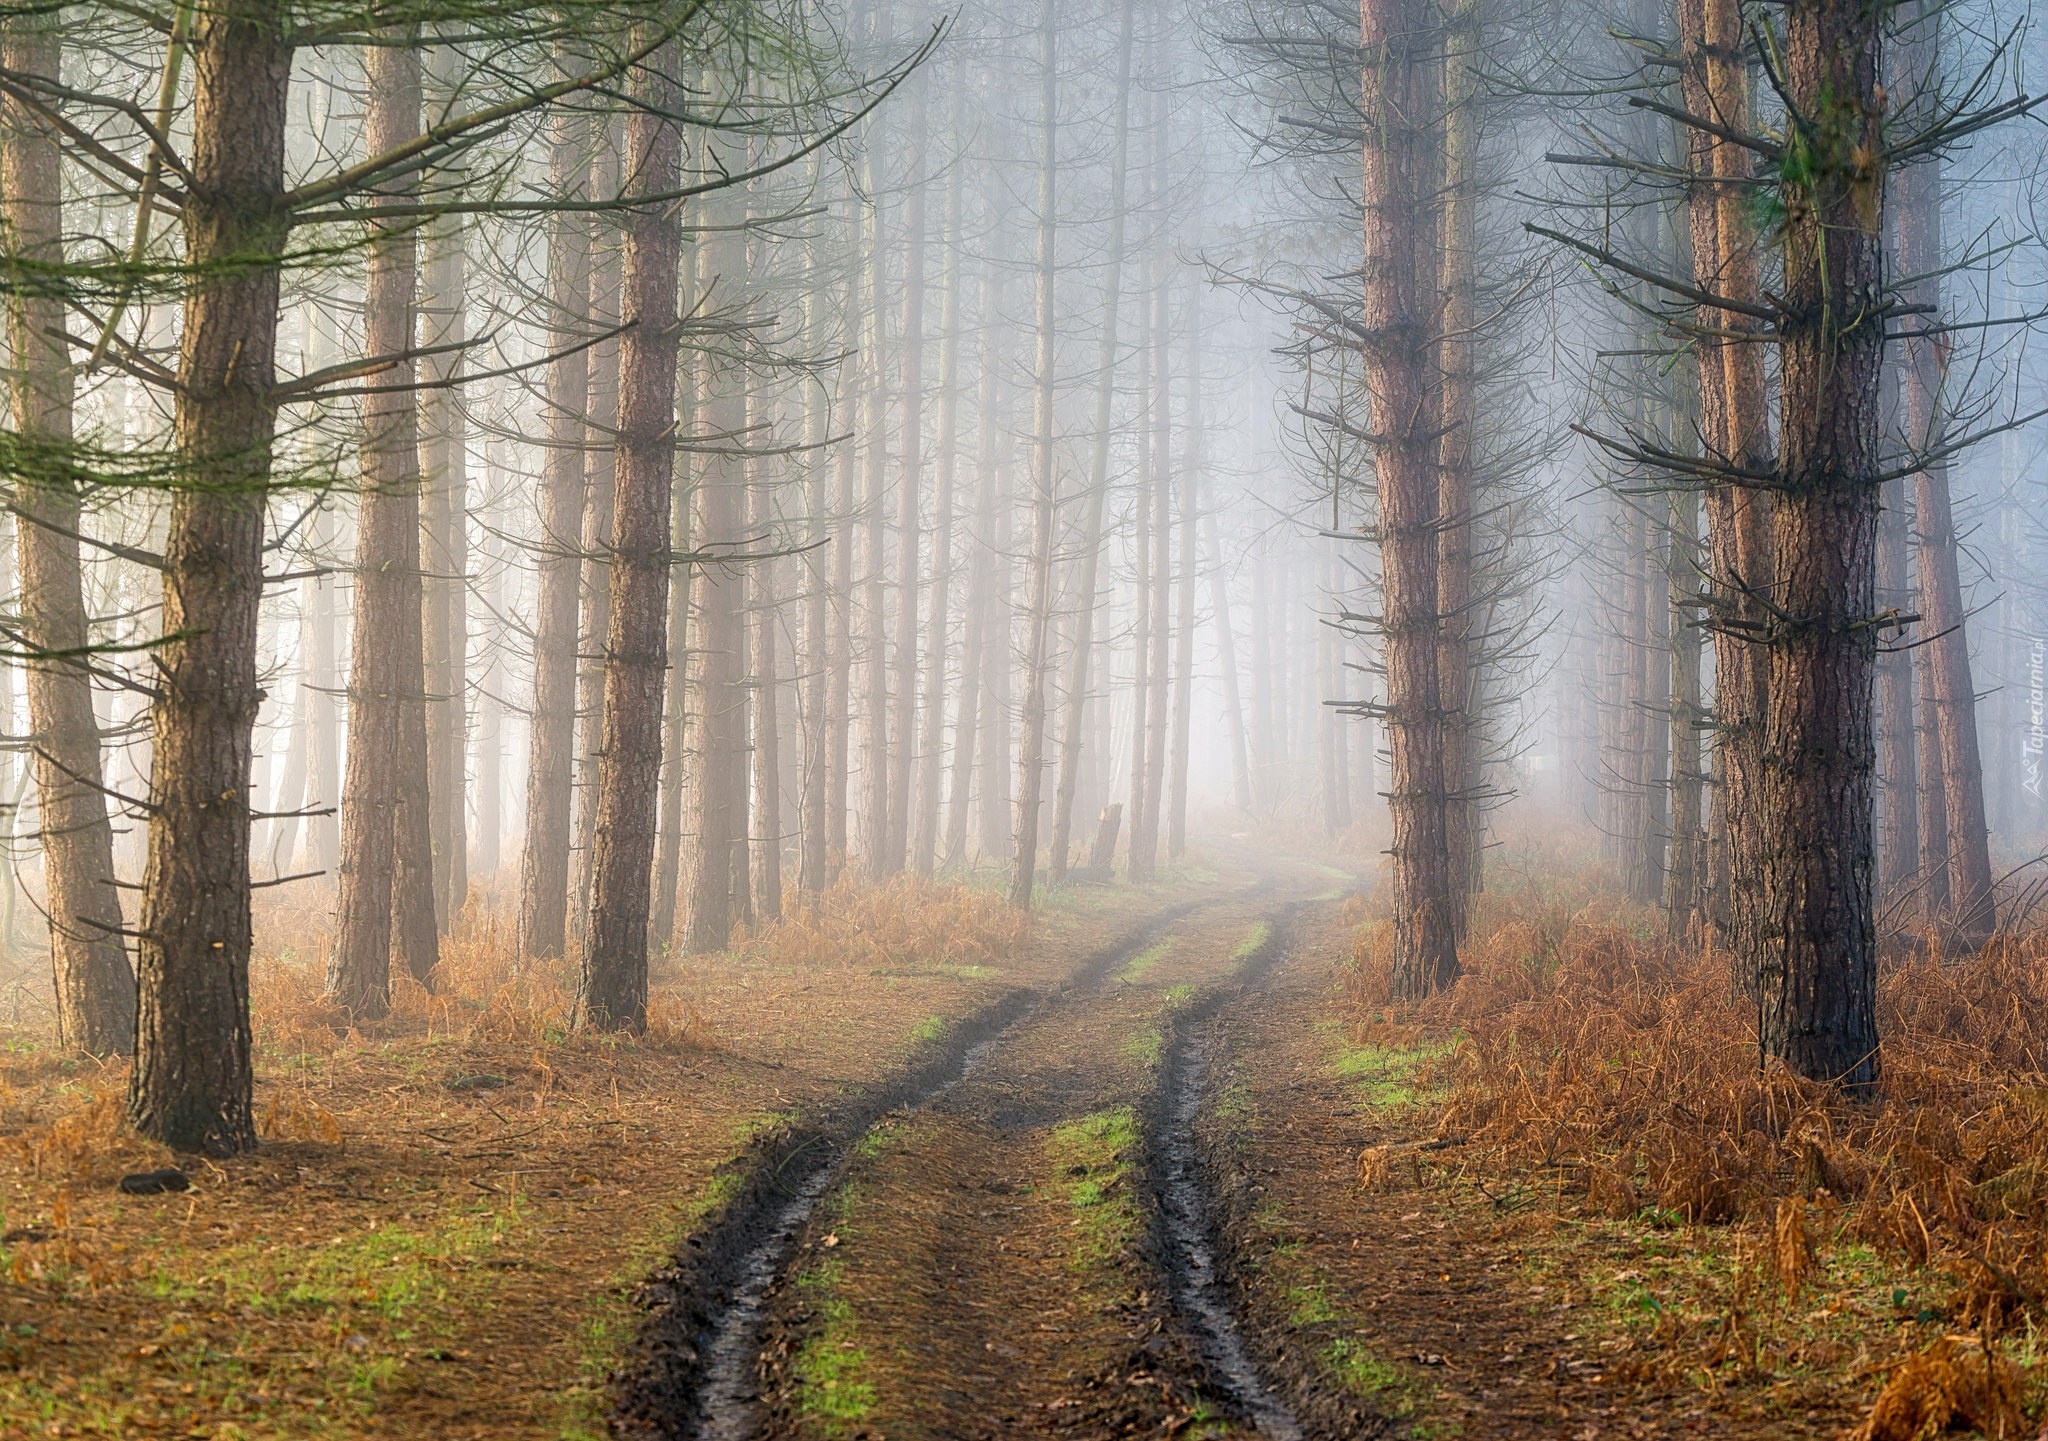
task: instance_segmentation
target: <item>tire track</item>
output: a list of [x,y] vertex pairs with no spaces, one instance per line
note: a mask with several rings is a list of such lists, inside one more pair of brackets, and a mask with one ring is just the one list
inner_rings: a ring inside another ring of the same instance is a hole
[[1265,1441],[1303,1441],[1307,1434],[1289,1405],[1261,1374],[1248,1345],[1222,1268],[1217,1204],[1198,1150],[1197,1125],[1206,1096],[1210,1064],[1204,1031],[1222,1009],[1264,983],[1291,941],[1294,921],[1306,902],[1284,908],[1263,945],[1241,968],[1233,986],[1216,988],[1177,1019],[1162,1056],[1162,1082],[1148,1116],[1148,1163],[1153,1185],[1154,1248],[1177,1316],[1191,1344],[1209,1368],[1208,1382]]
[[1273,887],[1269,877],[1252,884],[1166,908],[1094,952],[1055,990],[1014,989],[960,1024],[894,1081],[806,1121],[782,1127],[760,1140],[734,1170],[739,1177],[733,1197],[683,1243],[672,1263],[641,1289],[650,1316],[628,1361],[614,1377],[614,1434],[667,1441],[744,1441],[757,1433],[759,1358],[771,1294],[793,1261],[799,1240],[819,1203],[843,1177],[856,1142],[886,1114],[926,1108],[978,1068],[998,1041],[1060,998],[1094,989],[1173,926],[1202,911],[1245,901]]

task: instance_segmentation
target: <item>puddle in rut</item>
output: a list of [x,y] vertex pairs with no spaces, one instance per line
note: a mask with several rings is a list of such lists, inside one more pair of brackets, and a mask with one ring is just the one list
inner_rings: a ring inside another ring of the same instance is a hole
[[[800,1177],[759,1241],[746,1253],[731,1298],[721,1311],[705,1353],[704,1372],[688,1434],[702,1441],[748,1441],[760,1427],[757,1363],[770,1289],[789,1264],[797,1239],[817,1207],[844,1175],[844,1161],[834,1165],[822,1159]],[[923,1106],[979,1068],[1008,1029],[1000,1027],[964,1051],[958,1070],[942,1080],[906,1109]]]
[[1305,1433],[1290,1409],[1262,1381],[1248,1353],[1219,1276],[1196,1151],[1195,1130],[1208,1063],[1193,1041],[1183,1041],[1174,1052],[1169,1078],[1166,1136],[1163,1143],[1162,1214],[1170,1258],[1168,1269],[1174,1303],[1194,1323],[1202,1353],[1265,1441],[1305,1441]]

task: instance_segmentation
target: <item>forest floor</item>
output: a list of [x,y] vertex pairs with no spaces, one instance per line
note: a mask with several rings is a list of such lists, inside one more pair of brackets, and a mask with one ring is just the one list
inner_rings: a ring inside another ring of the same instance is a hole
[[456,959],[478,975],[443,1006],[402,995],[393,1020],[357,1034],[317,1010],[318,955],[273,957],[257,971],[259,1152],[224,1164],[184,1158],[189,1191],[125,1196],[115,1182],[176,1159],[121,1131],[122,1068],[53,1055],[42,1032],[0,1033],[0,1436],[543,1437],[602,1435],[607,1373],[640,1324],[639,1285],[739,1183],[742,1157],[806,1113],[870,1088],[944,1043],[949,1030],[1006,994],[1055,989],[1076,966],[1161,911],[1248,879],[1193,867],[1146,887],[1076,885],[1054,895],[1030,928],[1016,926],[997,897],[919,893],[847,906],[842,925],[866,932],[858,947],[806,935],[657,971],[654,1034],[633,1044],[562,1032],[561,988],[509,980],[497,936],[476,937]]
[[[1267,1437],[1601,1438],[1915,1436],[1985,1418],[1985,1435],[2036,1436],[2032,1322],[2008,1315],[2003,1351],[1979,1349],[1952,1274],[1852,1234],[1824,1190],[1811,1208],[1703,1225],[1653,1198],[1616,1203],[1587,1172],[1486,1136],[1448,1061],[1472,1050],[1456,1016],[1382,1025],[1361,1005],[1357,873],[1278,857],[1233,852],[1152,885],[1064,889],[1028,933],[965,892],[911,891],[843,907],[832,927],[663,973],[652,1038],[620,1045],[557,1032],[540,997],[483,1000],[465,1024],[427,1005],[368,1035],[335,1035],[306,1004],[264,1039],[264,1148],[249,1161],[195,1166],[187,1193],[124,1197],[112,1182],[167,1158],[119,1135],[118,1079],[17,1044],[0,1069],[0,1435],[579,1437],[604,1434],[725,1438]],[[1918,1391],[1958,1404],[1869,1427],[1872,1401],[1929,1346],[1960,1359]]]

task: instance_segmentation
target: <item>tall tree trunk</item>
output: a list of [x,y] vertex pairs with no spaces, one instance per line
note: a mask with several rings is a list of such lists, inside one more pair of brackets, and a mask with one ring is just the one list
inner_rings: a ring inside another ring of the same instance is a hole
[[1269,563],[1263,540],[1254,542],[1250,561],[1249,659],[1251,702],[1251,769],[1253,801],[1261,810],[1270,811],[1273,801],[1273,778],[1275,695],[1276,686],[1273,659],[1273,631],[1269,602]]
[[[1916,750],[1921,762],[1918,768],[1920,915],[1923,930],[1934,935],[1950,924],[1952,908],[1952,853],[1948,796],[1941,761],[1943,746],[1941,709],[1931,700],[1937,689],[1932,648],[1923,644],[1911,650],[1912,668],[1917,697],[1914,713],[1916,725]],[[1926,553],[1914,546],[1916,573]],[[1924,597],[1928,586],[1918,574],[1918,596]]]
[[1218,518],[1212,509],[1206,517],[1212,610],[1215,618],[1219,669],[1231,765],[1233,804],[1239,812],[1250,812],[1253,800],[1246,720],[1240,689],[1235,640],[1230,616],[1229,579],[1222,562]]
[[[421,953],[415,885],[427,887],[427,948],[433,947],[432,865],[413,849],[425,822],[426,776],[423,605],[420,564],[420,487],[418,398],[397,388],[365,397],[347,736],[346,782],[342,800],[342,860],[334,944],[328,960],[327,992],[355,1018],[376,1019],[389,1009],[391,953],[398,949],[418,979],[425,980],[434,959]],[[364,293],[364,345],[367,358],[397,357],[380,376],[388,386],[405,387],[413,382],[418,236],[412,221],[380,222],[372,218]],[[366,58],[365,148],[380,156],[421,134],[422,81],[419,51],[401,43],[372,46]]]
[[[677,942],[676,929],[688,843],[686,828],[691,802],[688,796],[691,677],[690,613],[694,590],[692,484],[687,474],[674,476],[671,510],[672,554],[667,625],[668,667],[666,682],[658,840],[650,928],[650,944],[670,948]],[[683,437],[695,433],[698,393],[680,360],[675,432]],[[686,258],[678,267],[677,315],[693,317],[697,305],[696,262]]]
[[1374,439],[1371,446],[1377,476],[1388,724],[1391,745],[1396,984],[1405,995],[1422,996],[1451,984],[1459,970],[1445,828],[1445,784],[1438,661],[1438,507],[1436,457],[1424,438],[1429,423],[1428,362],[1430,338],[1423,296],[1429,275],[1427,206],[1433,187],[1427,124],[1432,100],[1422,53],[1430,41],[1416,0],[1361,0],[1362,112],[1368,123],[1363,155],[1363,358]]
[[1137,391],[1139,396],[1134,463],[1135,479],[1130,527],[1133,558],[1131,702],[1129,746],[1129,837],[1126,855],[1127,877],[1135,882],[1147,879],[1150,860],[1142,854],[1142,824],[1151,778],[1147,769],[1151,694],[1149,678],[1153,640],[1152,567],[1154,548],[1152,543],[1154,470],[1151,455],[1155,435],[1151,424],[1152,312],[1148,297],[1139,306],[1139,325]]
[[[581,348],[591,309],[591,239],[587,215],[570,210],[556,213],[549,226],[548,301],[551,343],[563,352],[549,363],[537,558],[539,581],[533,644],[533,681],[524,844],[521,865],[519,937],[523,953],[539,958],[561,955],[566,941],[576,699],[576,659],[585,481],[589,351]],[[553,119],[550,192],[572,202],[586,194],[593,131],[589,117],[565,108]]]
[[1200,286],[1191,288],[1188,351],[1188,395],[1184,453],[1180,476],[1177,573],[1178,610],[1175,627],[1174,686],[1172,725],[1173,762],[1168,780],[1168,858],[1176,861],[1185,853],[1192,722],[1192,696],[1196,613],[1197,547],[1204,432],[1202,409]]
[[925,164],[929,78],[921,75],[912,80],[907,143],[910,154],[904,220],[903,332],[901,338],[901,461],[896,499],[896,605],[888,801],[889,835],[885,869],[891,874],[903,870],[908,853],[913,781],[916,773],[920,540],[922,481],[926,243]]
[[[629,209],[624,222],[621,315],[632,323],[622,336],[617,399],[615,503],[603,701],[604,716],[592,872],[592,904],[583,964],[580,1009],[589,1025],[638,1033],[646,1027],[649,910],[662,750],[663,693],[666,670],[679,335],[677,301],[682,236],[677,208],[667,203]],[[636,105],[627,123],[624,171],[632,194],[672,192],[682,177],[682,139],[672,115],[680,103],[671,74],[676,48],[668,45],[638,68],[632,83]]]
[[1470,895],[1481,888],[1482,836],[1477,803],[1479,751],[1472,656],[1472,536],[1475,443],[1475,329],[1479,322],[1476,280],[1476,216],[1479,187],[1478,77],[1483,58],[1478,0],[1450,0],[1444,44],[1444,173],[1440,220],[1441,245],[1438,266],[1441,314],[1438,362],[1442,377],[1438,487],[1437,661],[1442,708],[1445,837],[1454,932],[1461,940],[1467,931]]
[[1058,0],[1044,0],[1039,45],[1041,73],[1040,153],[1037,199],[1038,213],[1035,386],[1029,595],[1018,753],[1017,816],[1010,901],[1027,910],[1034,897],[1046,735],[1046,686],[1051,628],[1052,568],[1056,510],[1055,425],[1057,330],[1056,284],[1057,262]]
[[[984,684],[997,593],[995,565],[985,563],[972,567],[967,595],[960,698],[957,709],[945,857],[948,867],[965,861],[978,749],[983,738]],[[998,289],[992,274],[983,274],[977,400],[976,510],[971,535],[985,553],[1002,554],[995,549],[998,492],[996,468],[998,374],[994,358],[1002,351],[996,334]],[[991,774],[984,760],[982,774]]]
[[[1939,776],[1946,819],[1955,939],[1967,949],[1978,949],[1990,938],[1995,918],[1975,692],[1946,459],[1934,459],[1914,472],[1915,545],[1928,686],[1924,693],[1940,748],[1924,752],[1929,774]],[[1904,288],[1903,299],[1928,311],[1906,317],[1901,374],[1908,445],[1918,455],[1934,451],[1944,443],[1949,337],[1920,334],[1942,324],[1944,257],[1940,160],[1926,159],[1907,165],[1892,182],[1899,274],[1917,278]],[[1892,104],[1907,113],[1936,114],[1915,91],[1922,82],[1939,73],[1941,6],[1924,0],[1901,4]]]
[[[271,807],[276,814],[268,849],[270,874],[274,879],[291,873],[300,831],[300,821],[305,805],[310,728],[307,722],[307,704],[310,694],[302,671],[295,684],[283,769]],[[303,651],[305,636],[305,618],[299,617],[294,627],[294,647]]]
[[1632,498],[1625,511],[1627,581],[1622,649],[1625,677],[1622,729],[1627,748],[1624,800],[1628,815],[1623,862],[1631,900],[1646,906],[1660,902],[1663,889],[1662,838],[1656,807],[1663,778],[1656,763],[1654,742],[1660,729],[1652,712],[1662,708],[1668,690],[1652,672],[1658,651],[1652,627],[1653,595],[1661,602],[1663,568],[1658,562],[1655,530],[1644,506]]
[[[1896,901],[1910,890],[1920,867],[1919,786],[1915,746],[1912,653],[1894,642],[1878,660],[1880,774],[1884,804],[1880,896],[1886,902]],[[1896,478],[1886,482],[1881,502],[1878,544],[1878,604],[1902,616],[1915,610],[1908,569],[1909,548],[1905,482]],[[1895,376],[1897,366],[1886,367]]]
[[[689,671],[689,609],[694,571],[691,561],[678,558],[671,566],[667,628],[669,665],[666,680],[657,849],[649,944],[667,947],[674,941],[686,840]],[[690,486],[676,482],[671,509],[672,544],[678,555],[687,555],[691,546]],[[688,386],[683,384],[678,406],[678,433],[687,434],[692,421]],[[686,261],[679,276],[679,292],[687,287],[691,270]],[[679,294],[678,314],[690,313],[690,297]]]
[[[858,464],[854,441],[842,440],[834,456],[834,513],[837,523],[832,549],[832,644],[828,703],[826,832],[828,885],[837,879],[847,864],[850,842],[850,809],[852,742],[851,714],[852,710],[855,519],[858,514]],[[841,367],[842,383],[847,383],[852,366]],[[848,295],[858,295],[858,286],[849,280]]]
[[[1155,872],[1165,780],[1166,737],[1170,719],[1170,605],[1172,520],[1169,506],[1173,488],[1171,434],[1169,268],[1165,257],[1159,257],[1154,288],[1151,345],[1152,404],[1151,591],[1141,602],[1149,606],[1151,641],[1148,675],[1140,679],[1148,690],[1144,739],[1146,784],[1143,809],[1133,817],[1131,853],[1134,871],[1149,879]],[[1158,194],[1166,194],[1165,101],[1163,91],[1156,101],[1156,128],[1160,135],[1155,182]]]
[[[572,810],[570,927],[579,940],[591,905],[598,780],[600,772],[610,595],[609,561],[614,529],[617,412],[621,370],[621,340],[615,337],[601,341],[590,351],[585,424],[585,498],[581,530],[580,616],[577,646],[576,742],[572,770]],[[607,217],[594,231],[590,302],[591,328],[600,334],[618,327],[622,299],[622,233]],[[594,196],[609,197],[619,194],[621,178],[619,138],[610,122],[599,128],[589,187]]]
[[889,873],[890,835],[889,653],[886,605],[887,438],[886,330],[885,317],[888,277],[884,239],[885,227],[879,199],[877,163],[871,152],[867,160],[867,194],[876,198],[867,208],[865,304],[862,311],[860,430],[862,441],[862,653],[860,861],[871,880]]
[[[501,637],[485,648],[477,681],[477,703],[475,712],[476,820],[472,869],[476,876],[494,883],[501,868],[504,825],[504,672]],[[505,580],[501,555],[486,554],[477,577],[477,598],[484,615],[496,618],[504,614]],[[488,494],[498,494],[495,456],[487,451]]]
[[[942,795],[947,668],[950,645],[953,552],[957,505],[958,394],[964,247],[963,225],[965,166],[954,165],[948,188],[943,228],[945,252],[935,462],[931,609],[924,662],[919,729],[921,735],[911,862],[918,876],[931,876],[937,858]],[[951,135],[965,135],[966,72],[963,67],[954,89]]]
[[[424,527],[423,537],[429,798],[437,917],[445,931],[466,903],[468,887],[467,784],[468,693],[467,614],[468,575],[466,437],[461,397],[456,388],[464,359],[460,349],[422,357],[420,410]],[[420,344],[425,348],[461,346],[467,339],[465,231],[460,217],[443,215],[425,228]],[[434,119],[453,109],[463,80],[463,52],[454,45],[435,46],[426,58],[426,101]],[[443,169],[436,184],[459,186],[460,173]]]
[[[21,468],[14,488],[22,646],[28,657],[26,688],[43,857],[58,1045],[100,1057],[128,1053],[135,1042],[136,982],[124,944],[104,783],[101,737],[85,656],[90,639],[79,547],[81,504],[68,449],[73,439],[73,383],[61,298],[18,285],[8,295],[8,329],[13,371],[12,418],[18,446],[41,459]],[[17,96],[0,96],[0,185],[9,257],[19,264],[57,267],[65,263],[60,140]],[[0,60],[13,75],[55,82],[62,66],[59,18],[50,14],[12,18],[0,32]]]
[[1872,686],[1875,656],[1875,558],[1880,456],[1879,383],[1884,349],[1882,260],[1883,176],[1878,60],[1885,9],[1859,0],[1795,0],[1784,19],[1787,100],[1812,128],[1810,180],[1785,179],[1784,304],[1780,332],[1782,483],[1773,512],[1773,602],[1780,613],[1770,648],[1763,886],[1767,919],[1760,972],[1760,1029],[1764,1050],[1802,1075],[1858,1088],[1874,1084],[1878,1072],[1872,868]]
[[[1715,769],[1709,847],[1709,918],[1746,973],[1753,969],[1762,943],[1758,888],[1750,882],[1760,871],[1762,740],[1770,667],[1755,639],[1766,618],[1763,600],[1770,590],[1770,502],[1761,491],[1722,483],[1707,490],[1708,579],[1715,652]],[[1741,470],[1768,470],[1772,463],[1761,334],[1755,318],[1716,306],[1701,305],[1696,345],[1701,397],[1700,428],[1709,456]],[[1688,210],[1695,284],[1702,290],[1749,306],[1761,298],[1748,154],[1735,143],[1696,129],[1690,133]],[[1679,0],[1680,74],[1687,111],[1713,116],[1734,132],[1748,131],[1750,109],[1740,0]]]
[[305,530],[309,558],[320,572],[301,580],[299,596],[301,623],[306,632],[303,683],[307,688],[308,722],[308,754],[306,850],[309,867],[333,875],[338,873],[340,848],[338,812],[342,741],[339,707],[339,588],[329,567],[338,553],[337,524],[333,509],[322,499]]
[[1108,237],[1104,249],[1105,263],[1089,480],[1080,544],[1076,623],[1063,716],[1049,864],[1053,881],[1064,880],[1070,859],[1074,806],[1081,765],[1083,728],[1093,653],[1099,567],[1112,446],[1119,317],[1126,246],[1127,187],[1135,0],[1120,3],[1115,119],[1109,160]]
[[[1665,575],[1669,607],[1670,665],[1669,736],[1671,791],[1670,855],[1663,900],[1669,933],[1675,940],[1692,934],[1700,913],[1705,879],[1704,788],[1706,779],[1702,766],[1702,645],[1697,613],[1696,580],[1702,564],[1699,542],[1700,502],[1697,490],[1677,485],[1667,495],[1666,523],[1669,535]],[[1677,428],[1679,445],[1692,422],[1687,416]]]
[[[752,688],[753,737],[751,756],[753,775],[753,914],[764,921],[781,918],[782,873],[780,684],[777,629],[780,623],[779,560],[768,556],[750,564],[752,644],[748,673]],[[750,462],[748,534],[758,546],[766,543],[775,530],[774,481],[762,473],[767,468],[762,461]],[[766,409],[757,387],[749,385],[749,415]]]
[[255,1146],[247,972],[251,942],[248,787],[253,726],[261,700],[255,646],[262,581],[265,508],[274,434],[273,400],[281,262],[288,226],[282,206],[290,49],[285,8],[275,0],[222,0],[195,10],[190,48],[195,76],[188,185],[183,206],[186,286],[173,431],[182,484],[172,498],[163,577],[162,645],[154,654],[157,690],[152,706],[151,813],[140,925],[137,1047],[127,1095],[129,1117],[141,1134],[180,1149],[234,1154]]
[[[831,558],[835,542],[824,450],[829,415],[825,399],[816,386],[804,388],[802,468],[807,525],[802,563],[804,580],[802,687],[800,691],[802,751],[799,791],[799,892],[812,902],[828,885],[830,854],[829,802],[831,738],[841,718],[830,706],[834,651]],[[815,342],[819,333],[818,261],[815,252],[810,257],[812,280],[803,297],[801,333],[807,342]]]
[[980,745],[985,754],[980,766],[980,858],[1006,866],[1012,861],[1014,842],[1012,805],[1014,697],[1017,667],[1013,553],[1017,492],[1014,472],[1015,448],[1005,448],[996,468],[993,585],[984,646]]
[[[743,685],[746,638],[743,611],[746,577],[742,566],[728,558],[742,547],[744,467],[730,452],[744,443],[745,411],[740,376],[728,361],[707,355],[699,366],[704,427],[724,454],[707,455],[697,479],[695,548],[704,559],[694,568],[694,644],[690,656],[696,701],[690,779],[686,781],[687,831],[694,839],[685,868],[687,901],[682,948],[687,955],[725,950],[746,895],[742,880],[747,841],[745,745],[746,701]],[[745,264],[732,234],[698,242],[699,294],[712,293],[739,280]],[[736,217],[736,206],[721,213]]]

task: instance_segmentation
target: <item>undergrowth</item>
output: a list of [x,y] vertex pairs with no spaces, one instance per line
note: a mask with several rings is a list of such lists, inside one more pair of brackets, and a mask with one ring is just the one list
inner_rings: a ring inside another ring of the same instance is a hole
[[862,967],[904,972],[965,968],[994,969],[1009,963],[1031,934],[1032,916],[1011,906],[1003,896],[978,886],[900,875],[878,885],[862,884],[850,872],[811,905],[785,904],[783,919],[737,937],[732,949],[736,959],[789,967]]
[[1861,1434],[1876,1441],[1922,1435],[1956,1420],[2016,1435],[2020,1382],[1993,1342],[2029,1336],[2048,1313],[2048,932],[2000,936],[1976,956],[1893,955],[1881,970],[1878,1003],[1884,1074],[1876,1096],[1858,1100],[1758,1060],[1755,1004],[1727,953],[1666,940],[1659,917],[1613,898],[1589,869],[1551,868],[1481,899],[1456,986],[1420,1006],[1393,1002],[1390,927],[1355,901],[1356,947],[1344,984],[1355,1044],[1332,1068],[1366,1082],[1368,1100],[1433,1097],[1436,1136],[1482,1170],[1538,1193],[1569,1196],[1583,1214],[1724,1229],[1743,1273],[1730,1281],[1735,1306],[1693,1326],[1676,1312],[1647,1317],[1667,1351],[1698,1356],[1742,1347],[1743,1296],[1763,1288],[1793,1298],[1857,1248],[1932,1281],[1916,1309],[1944,1328],[1945,1338],[1892,1368],[1893,1380]]

